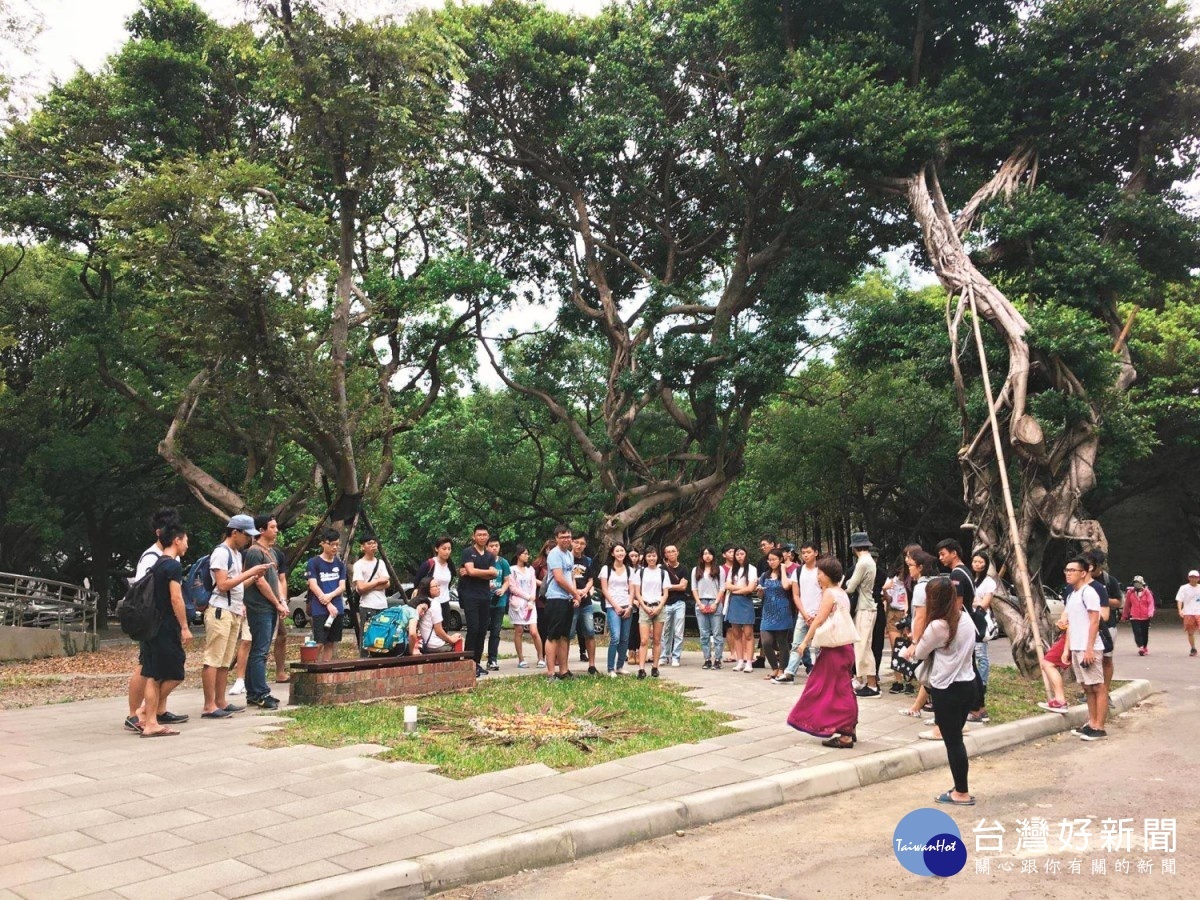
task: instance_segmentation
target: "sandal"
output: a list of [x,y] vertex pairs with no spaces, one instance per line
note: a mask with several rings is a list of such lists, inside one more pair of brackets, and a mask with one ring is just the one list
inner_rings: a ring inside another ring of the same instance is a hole
[[923,715],[921,711],[915,711],[909,708],[906,708],[898,710],[899,714],[906,717],[920,719]]
[[152,738],[166,736],[176,736],[180,734],[179,731],[168,728],[164,728],[158,731],[142,731],[141,736],[143,738]]
[[282,675],[278,675],[274,678],[275,683],[289,683],[291,679],[290,678],[290,674],[286,674]]
[[935,798],[935,802],[951,805],[960,806],[972,806],[976,805],[976,801],[974,797],[970,797],[966,800],[957,800],[953,798],[951,791],[946,791]]

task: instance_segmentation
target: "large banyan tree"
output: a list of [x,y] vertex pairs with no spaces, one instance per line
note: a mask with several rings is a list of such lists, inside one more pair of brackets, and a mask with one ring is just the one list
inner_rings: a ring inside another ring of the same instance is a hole
[[[898,211],[917,225],[918,259],[933,271],[947,292],[947,322],[964,435],[959,455],[969,521],[978,545],[997,551],[1022,595],[1037,609],[1031,590],[1052,542],[1105,547],[1104,530],[1085,508],[1103,462],[1102,448],[1123,442],[1132,426],[1123,396],[1138,376],[1126,337],[1138,308],[1159,306],[1170,284],[1186,279],[1200,258],[1197,223],[1178,186],[1196,174],[1200,95],[1200,61],[1185,7],[1157,0],[1051,0],[1039,2],[924,0],[916,3],[849,2],[806,4],[804,14],[786,18],[791,67],[799,79],[789,114],[799,136],[837,120],[843,131],[818,152],[823,161],[842,164],[881,193],[899,198]],[[1030,623],[1008,607],[1001,610],[1023,668],[1033,660]],[[829,75],[817,96],[811,92],[815,70]]]

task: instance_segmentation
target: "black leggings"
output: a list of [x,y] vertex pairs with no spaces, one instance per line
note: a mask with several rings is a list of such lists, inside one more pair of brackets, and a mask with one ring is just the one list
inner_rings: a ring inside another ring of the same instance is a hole
[[792,631],[788,630],[761,631],[760,636],[763,652],[767,667],[774,671],[785,669],[790,651],[790,646]]
[[1130,620],[1130,622],[1136,646],[1140,648],[1144,648],[1148,647],[1148,637],[1150,624],[1150,620]]
[[976,699],[976,689],[975,680],[954,682],[948,688],[930,688],[930,693],[934,709],[935,722],[942,736],[954,782],[954,790],[964,794],[968,793],[968,777],[969,763],[962,732],[968,715]]

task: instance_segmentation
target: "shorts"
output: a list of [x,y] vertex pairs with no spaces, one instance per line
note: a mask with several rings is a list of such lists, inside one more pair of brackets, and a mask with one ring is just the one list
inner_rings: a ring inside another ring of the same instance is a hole
[[1046,652],[1045,656],[1056,668],[1064,671],[1070,668],[1070,664],[1066,664],[1062,663],[1062,656],[1066,643],[1066,632],[1063,633]]
[[146,678],[160,682],[183,681],[185,676],[185,653],[181,639],[181,632],[176,623],[163,622],[154,638],[142,643],[143,652],[142,675]]
[[311,621],[314,641],[318,644],[334,644],[342,642],[344,617],[339,614],[334,617],[334,623],[327,627],[325,623],[328,616],[314,616]]
[[228,610],[211,606],[203,613],[206,632],[206,639],[202,662],[204,666],[218,668],[230,668],[237,654],[238,643],[245,617],[236,615]]
[[564,598],[555,598],[547,597],[539,618],[540,629],[545,640],[569,640],[574,611],[574,606],[572,600]]
[[889,642],[893,642],[896,638],[900,637],[900,633],[896,628],[896,624],[909,615],[906,610],[896,610],[888,608],[887,612],[885,628],[885,637]]
[[653,607],[642,607],[640,621],[640,626],[648,628],[654,624],[662,620],[662,615],[665,609],[665,604],[660,604]]
[[1084,667],[1083,662],[1084,651],[1071,651],[1072,667],[1077,681],[1083,686],[1093,686],[1103,684],[1104,680],[1102,668],[1101,656],[1097,654],[1091,666]]
[[1187,634],[1193,634],[1200,630],[1200,615],[1183,615],[1183,628]]
[[242,641],[249,642],[253,640],[248,622],[248,616],[245,617],[243,617],[242,625],[239,636],[239,640]]

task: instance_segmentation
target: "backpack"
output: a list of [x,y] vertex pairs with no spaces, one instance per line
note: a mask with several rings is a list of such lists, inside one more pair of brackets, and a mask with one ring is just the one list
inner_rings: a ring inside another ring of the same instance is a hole
[[409,626],[416,614],[410,605],[400,605],[379,612],[369,620],[363,632],[362,649],[371,655],[384,656],[399,656],[407,654],[409,650]]
[[154,573],[165,557],[160,557],[149,571],[131,584],[118,606],[117,615],[122,631],[136,641],[147,641],[154,637],[158,630],[161,619],[156,603]]
[[187,574],[183,587],[183,594],[189,622],[195,612],[203,612],[208,608],[211,595],[215,589],[215,585],[210,569],[210,555],[205,555],[192,565]]

